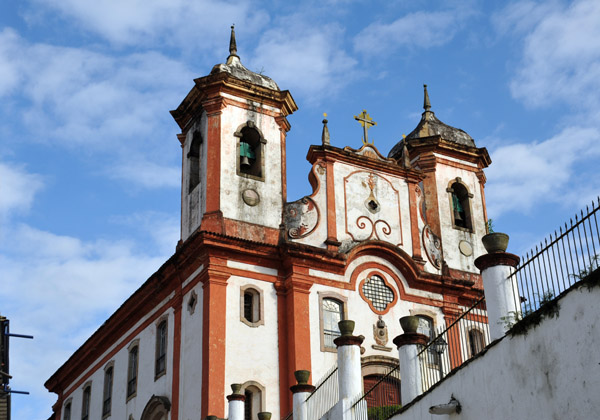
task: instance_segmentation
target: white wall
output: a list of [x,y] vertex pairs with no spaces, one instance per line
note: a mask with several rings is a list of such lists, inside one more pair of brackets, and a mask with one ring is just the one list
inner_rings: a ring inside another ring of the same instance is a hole
[[[404,412],[394,417],[393,420],[432,419],[479,420],[483,418],[491,420],[520,419],[528,420],[539,419],[595,419],[600,417],[600,402],[598,398],[600,387],[600,361],[598,349],[600,345],[600,311],[597,304],[600,299],[600,288],[596,287],[590,291],[585,288],[571,291],[559,301],[559,316],[554,318],[544,318],[536,328],[531,327],[525,335],[503,338],[482,355],[445,380]],[[432,415],[428,413],[429,406],[448,403],[452,394],[463,405],[461,414],[449,416]]]

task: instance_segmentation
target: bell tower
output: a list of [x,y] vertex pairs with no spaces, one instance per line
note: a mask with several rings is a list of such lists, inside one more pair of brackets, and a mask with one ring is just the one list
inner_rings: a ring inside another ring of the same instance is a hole
[[225,64],[215,65],[209,75],[195,79],[195,85],[177,109],[170,112],[182,130],[178,137],[182,147],[181,241],[184,241],[199,229],[235,237],[272,242],[276,242],[286,196],[285,146],[286,133],[291,129],[286,117],[297,110],[297,105],[289,92],[280,90],[276,83],[268,77],[251,71],[243,66],[237,52],[234,27],[232,25],[228,59]]
[[[465,131],[445,124],[437,118],[431,108],[427,85],[424,85],[424,100],[422,117],[416,128],[390,151],[389,156],[422,170],[426,176],[419,186],[424,198],[421,202],[425,225],[421,234],[424,248],[431,264],[436,271],[443,273],[446,268],[463,272],[479,273],[473,262],[476,257],[485,253],[480,239],[486,232],[485,224],[487,219],[484,191],[485,177],[483,170],[492,162],[486,149],[476,147],[475,142]],[[429,250],[441,256],[437,263]]]

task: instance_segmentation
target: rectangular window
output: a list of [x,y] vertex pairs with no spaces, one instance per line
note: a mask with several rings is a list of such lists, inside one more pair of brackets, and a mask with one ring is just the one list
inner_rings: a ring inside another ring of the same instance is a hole
[[91,385],[90,385],[85,388],[83,392],[82,407],[82,413],[81,420],[89,420],[89,410],[90,406],[91,390]]
[[127,394],[128,398],[136,393],[137,385],[138,355],[138,345],[130,349],[129,356],[128,373]]
[[105,372],[104,384],[103,407],[102,413],[103,417],[110,415],[111,411],[111,405],[113,382],[113,368],[111,365]]
[[64,420],[71,420],[71,403],[69,402],[64,406],[63,419]]
[[155,370],[155,379],[165,373],[166,369],[166,357],[167,335],[167,321],[165,320],[160,323],[157,329],[156,357]]

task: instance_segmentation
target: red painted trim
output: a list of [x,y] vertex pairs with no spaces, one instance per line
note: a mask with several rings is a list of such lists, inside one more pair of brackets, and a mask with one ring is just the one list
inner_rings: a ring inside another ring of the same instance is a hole
[[173,362],[172,367],[173,371],[172,378],[172,392],[171,419],[175,420],[180,418],[178,411],[179,409],[180,373],[181,367],[181,321],[182,299],[181,293],[179,293],[174,300],[173,298],[174,319],[173,344]]
[[421,246],[420,241],[420,235],[418,223],[418,208],[417,191],[419,188],[416,182],[408,182],[407,185],[408,189],[409,201],[410,216],[411,224],[411,240],[412,244],[413,258],[416,259],[422,260]]
[[287,298],[285,289],[283,284],[279,283],[275,285],[277,297],[278,335],[279,374],[280,411],[281,414],[290,412],[293,402],[293,397],[288,391],[290,386],[289,377],[289,363],[287,325]]
[[221,110],[222,104],[218,103],[214,108],[211,113],[207,113],[207,136],[205,149],[207,154],[206,185],[206,204],[205,213],[215,212],[220,210],[220,185],[221,181],[220,177],[221,157]]
[[[387,281],[385,276],[378,271],[376,270],[367,273],[365,277],[360,283],[358,289],[359,293],[362,298],[369,306],[371,310],[375,313],[379,315],[384,315],[391,310],[398,300],[398,296],[394,289]],[[376,275],[381,278],[386,286],[391,289],[394,297],[392,302],[387,305],[385,311],[380,311],[375,308],[370,300],[364,295],[363,291],[363,287],[367,279],[374,275]]]
[[[326,188],[327,210],[327,239],[337,241],[336,209],[334,177],[334,162],[328,160],[326,163]],[[337,247],[328,244],[327,248],[334,251]]]
[[226,289],[229,276],[208,269],[205,273],[205,278],[203,282],[203,320],[202,361],[202,391],[201,418],[205,418],[209,414],[224,418],[225,410],[224,404],[225,398],[226,326]]

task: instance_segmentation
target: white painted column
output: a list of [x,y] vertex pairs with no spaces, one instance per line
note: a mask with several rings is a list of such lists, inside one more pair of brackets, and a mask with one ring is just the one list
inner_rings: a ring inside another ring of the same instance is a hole
[[340,400],[345,399],[352,399],[362,392],[363,388],[363,382],[361,368],[361,363],[360,346],[365,338],[351,335],[354,329],[354,321],[344,320],[338,323],[342,335],[333,340],[337,347],[338,363],[338,373],[339,395]]
[[293,394],[293,420],[309,420],[306,400],[308,397],[316,388],[312,385],[308,384],[308,379],[310,375],[310,371],[295,371],[294,374],[298,383],[290,387],[290,389]]
[[229,410],[228,420],[244,420],[244,409],[245,395],[241,394],[241,384],[232,384],[231,386],[233,393],[226,397],[228,401],[228,412]]
[[502,252],[495,252],[480,256],[475,261],[475,265],[480,269],[483,282],[491,340],[493,340],[503,337],[513,324],[520,319],[520,300],[515,278],[508,278],[512,274],[519,261],[519,257],[513,254]]
[[420,362],[418,356],[421,346],[425,346],[429,340],[427,336],[416,332],[416,327],[418,321],[415,325],[415,331],[409,331],[394,338],[393,342],[397,346],[399,355],[399,364],[401,379],[401,401],[402,405],[406,405],[422,393],[422,379]]

